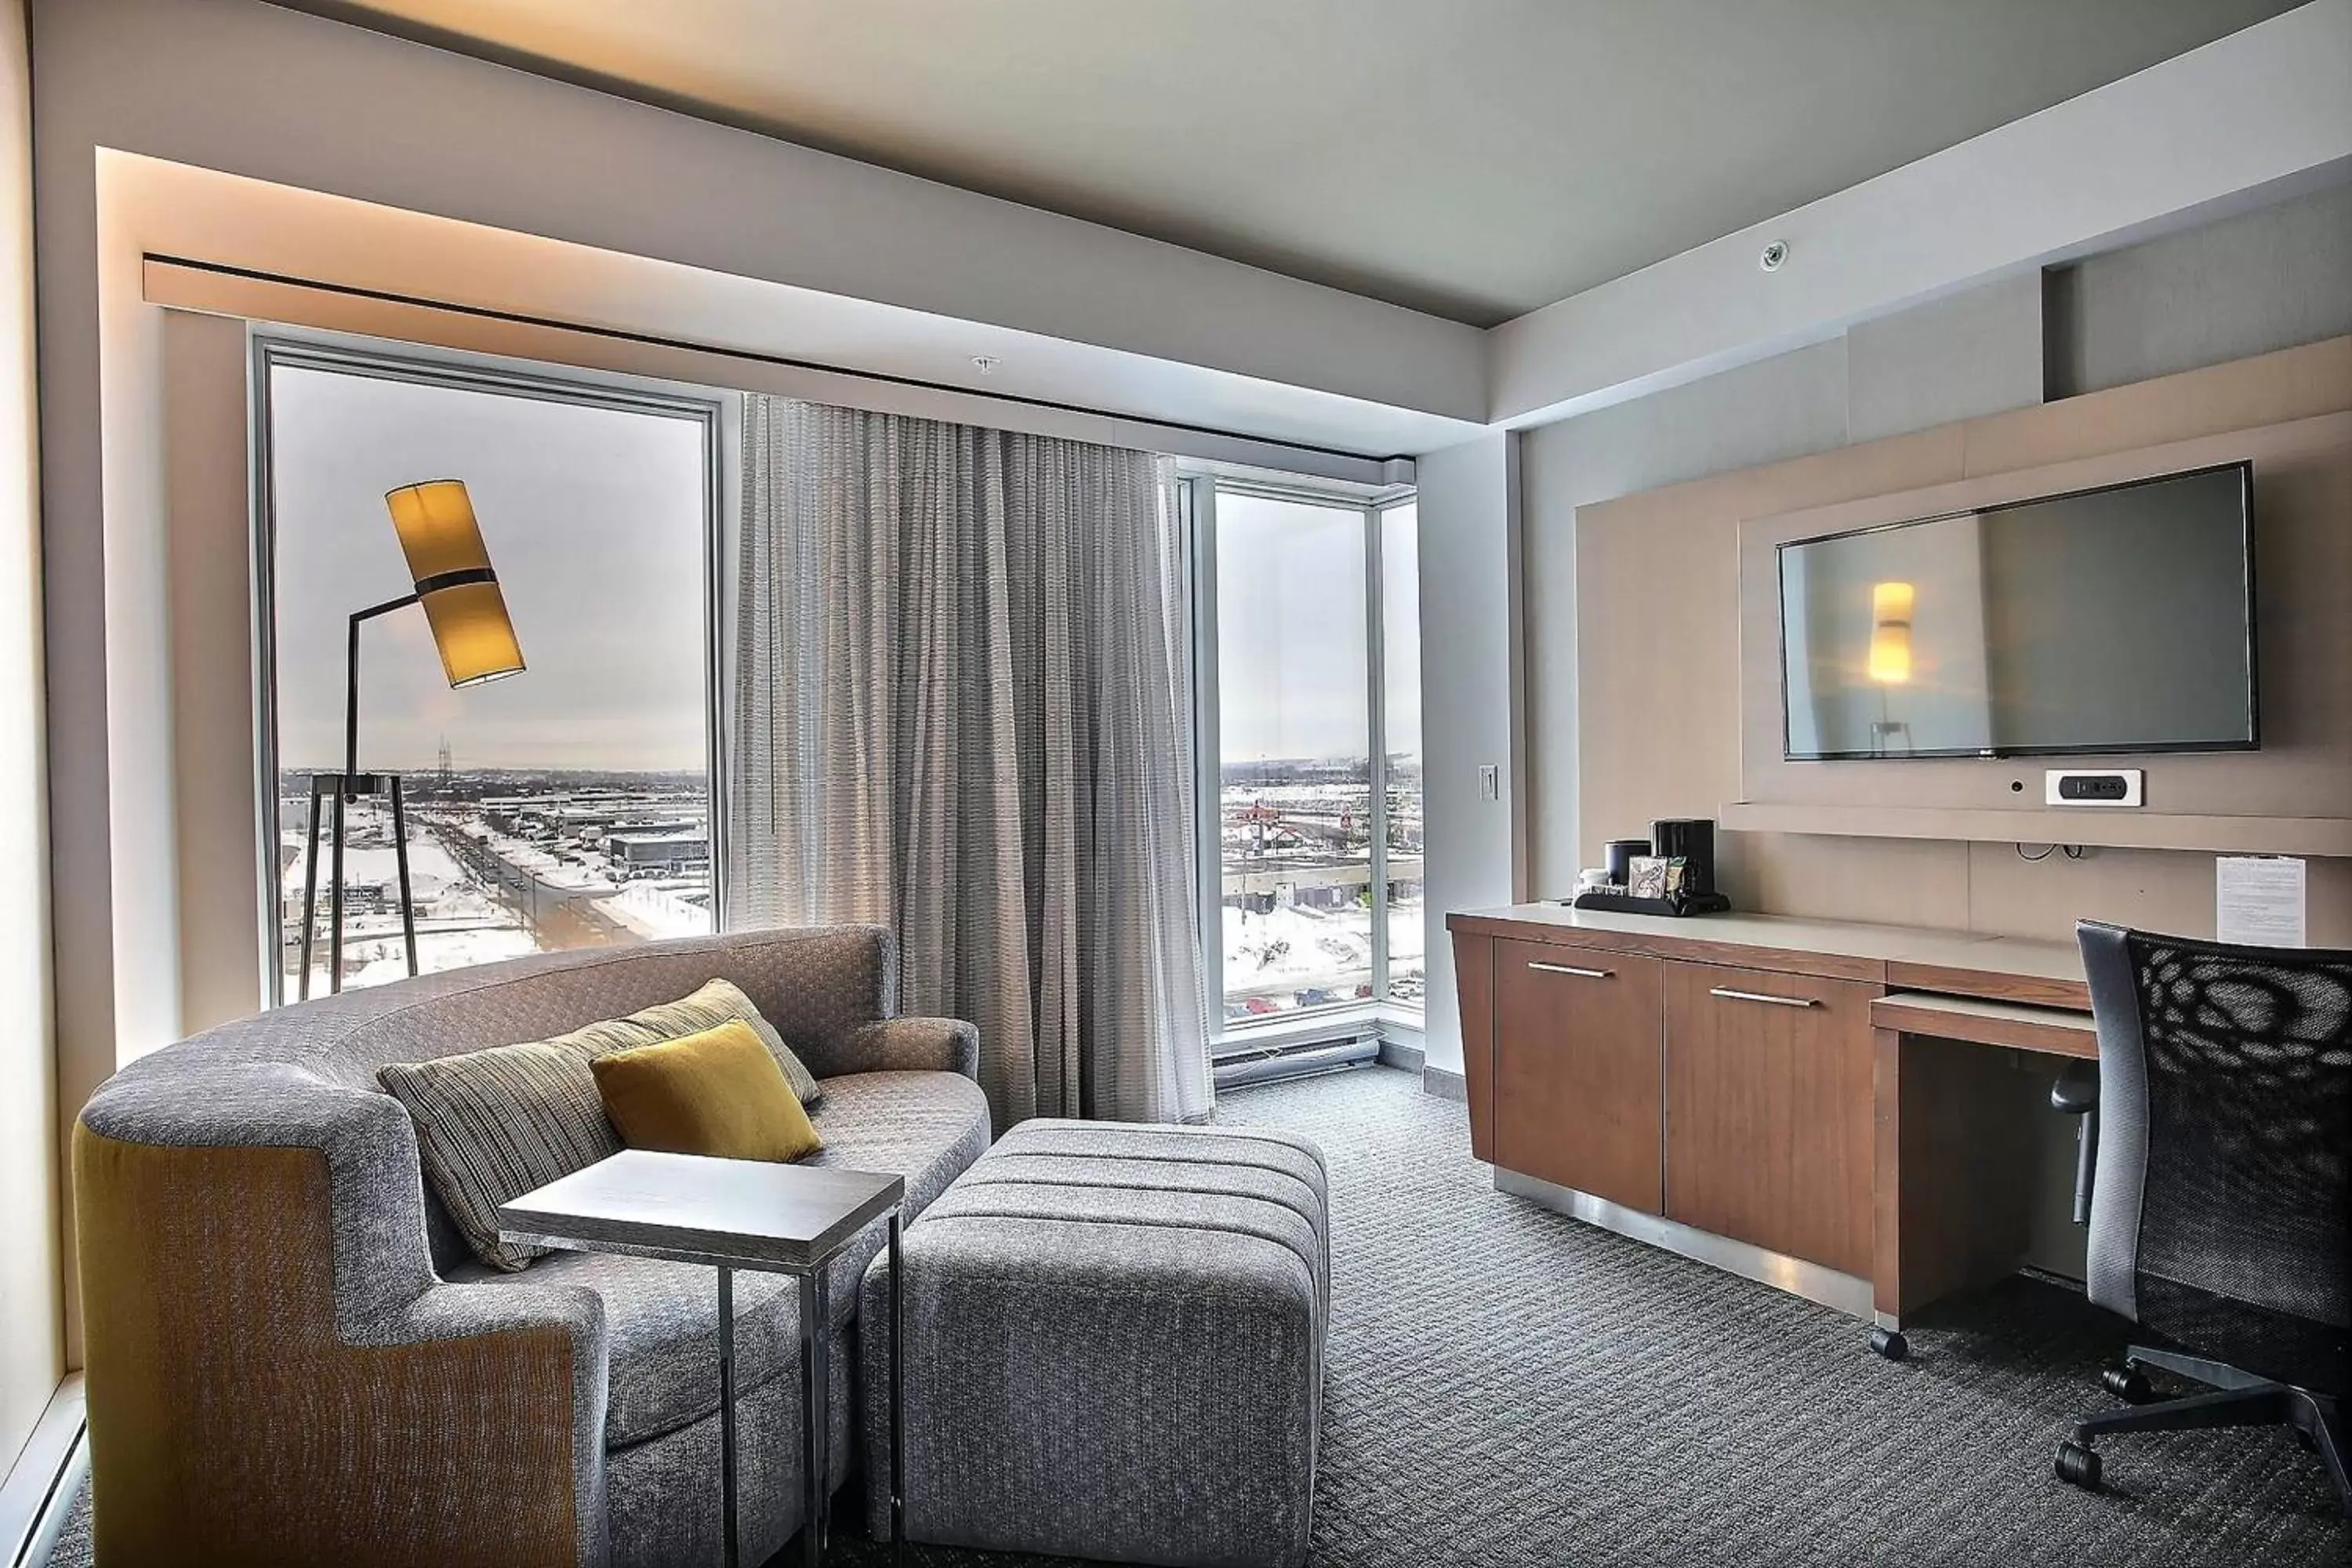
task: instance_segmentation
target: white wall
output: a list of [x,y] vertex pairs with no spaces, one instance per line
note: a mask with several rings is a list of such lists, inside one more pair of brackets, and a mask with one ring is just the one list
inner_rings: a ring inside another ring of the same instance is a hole
[[2346,184],[2161,239],[2085,259],[2049,276],[2052,395],[2086,393],[2352,332],[2352,184]]
[[2041,402],[2045,393],[2043,289],[2040,273],[2031,271],[1851,328],[1846,333],[1846,440],[1856,442],[1901,434]]
[[[1473,442],[1423,455],[1417,465],[1422,639],[1422,687],[1427,980],[1424,1047],[1427,1067],[1459,1075],[1463,1052],[1451,942],[1444,923],[1448,911],[1507,904],[1517,898],[1521,787],[1517,614],[1518,437],[1499,430]],[[1497,769],[1500,798],[1483,798],[1480,767]]]
[[10,852],[0,856],[0,1475],[13,1463],[62,1375],[55,1082],[50,1028],[39,537],[37,483],[30,111],[24,0],[0,0],[0,818],[10,837]]

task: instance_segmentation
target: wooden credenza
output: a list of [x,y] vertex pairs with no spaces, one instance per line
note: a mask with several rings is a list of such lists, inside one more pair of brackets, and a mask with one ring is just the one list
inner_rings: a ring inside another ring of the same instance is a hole
[[1496,1167],[1498,1186],[1898,1328],[1902,1316],[1950,1289],[2011,1268],[2025,1242],[2024,1142],[2049,1090],[2049,1068],[2018,1054],[2095,1055],[2080,966],[2071,944],[1762,916],[1723,915],[1681,921],[1531,905],[1450,917],[1460,992],[1473,1152]]

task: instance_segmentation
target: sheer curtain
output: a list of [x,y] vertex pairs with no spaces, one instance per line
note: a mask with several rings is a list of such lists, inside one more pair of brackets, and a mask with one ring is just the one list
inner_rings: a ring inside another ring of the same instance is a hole
[[1213,1106],[1198,932],[1182,559],[1171,489],[1155,458],[1125,449],[747,395],[734,637],[728,854],[730,921],[742,924],[886,922],[900,935],[902,1007],[972,1020],[982,1032],[982,1080],[1000,1128],[1034,1115],[1197,1121]]

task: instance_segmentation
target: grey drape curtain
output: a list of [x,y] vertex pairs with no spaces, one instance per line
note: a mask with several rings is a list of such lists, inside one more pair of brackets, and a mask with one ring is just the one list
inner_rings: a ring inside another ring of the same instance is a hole
[[1197,1120],[1212,1107],[1199,955],[1182,567],[1171,492],[1153,457],[1126,450],[751,395],[745,402],[729,792],[730,919],[737,924],[886,922],[900,934],[904,1008],[972,1020],[982,1035],[982,1081],[1001,1127],[1035,1114],[1160,1121]]

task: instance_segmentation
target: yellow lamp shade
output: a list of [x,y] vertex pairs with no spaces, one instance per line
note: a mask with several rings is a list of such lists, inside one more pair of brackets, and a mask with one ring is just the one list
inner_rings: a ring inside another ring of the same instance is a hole
[[1866,674],[1873,682],[1890,685],[1908,683],[1912,675],[1912,616],[1915,600],[1915,585],[1906,582],[1883,582],[1873,586],[1873,631],[1866,661]]
[[459,572],[489,570],[490,563],[467,489],[461,480],[439,479],[401,487],[387,493],[385,500],[413,578],[421,586],[431,579]]
[[459,584],[423,595],[422,601],[449,684],[454,688],[480,683],[520,672],[526,667],[499,584],[493,580]]
[[386,493],[386,502],[451,687],[476,684],[522,671],[525,663],[464,483],[444,479],[402,487]]

